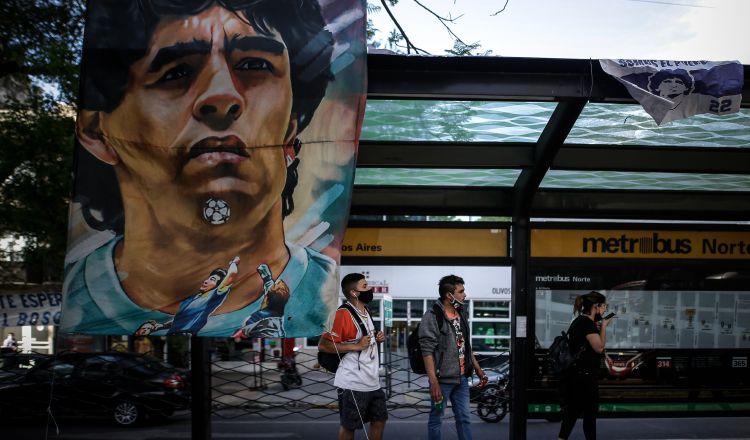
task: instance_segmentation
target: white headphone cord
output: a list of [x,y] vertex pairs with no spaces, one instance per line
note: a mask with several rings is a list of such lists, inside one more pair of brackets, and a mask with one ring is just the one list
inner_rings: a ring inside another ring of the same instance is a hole
[[[369,440],[369,438],[365,424],[360,410],[357,403],[356,397],[353,390],[348,390],[351,392],[353,401],[359,417],[366,440]],[[336,343],[332,340],[333,345],[338,357],[339,357],[340,361],[343,361],[343,358],[339,352]],[[332,335],[332,330],[327,332]],[[340,408],[340,412],[344,409]],[[343,399],[342,402],[343,404]]]

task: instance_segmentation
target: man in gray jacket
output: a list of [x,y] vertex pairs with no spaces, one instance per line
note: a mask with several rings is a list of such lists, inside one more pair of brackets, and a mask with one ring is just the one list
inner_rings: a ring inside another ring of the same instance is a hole
[[441,440],[441,424],[445,406],[444,397],[449,397],[452,405],[459,440],[471,440],[469,396],[469,380],[474,370],[481,379],[481,388],[487,383],[487,377],[479,365],[471,349],[469,325],[464,303],[466,296],[463,278],[453,275],[447,275],[439,281],[439,300],[422,318],[419,330],[419,340],[429,381],[432,406],[428,423],[428,440]]

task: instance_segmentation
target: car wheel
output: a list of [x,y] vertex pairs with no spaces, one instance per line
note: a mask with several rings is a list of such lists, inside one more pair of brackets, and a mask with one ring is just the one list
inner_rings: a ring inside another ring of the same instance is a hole
[[498,423],[504,418],[507,413],[508,405],[508,401],[506,393],[497,384],[493,384],[485,387],[479,397],[479,402],[477,408],[477,412],[479,416],[483,421],[491,423]]
[[124,400],[118,402],[113,409],[113,418],[116,423],[121,426],[133,426],[141,420],[143,414],[141,409],[134,403],[128,400]]

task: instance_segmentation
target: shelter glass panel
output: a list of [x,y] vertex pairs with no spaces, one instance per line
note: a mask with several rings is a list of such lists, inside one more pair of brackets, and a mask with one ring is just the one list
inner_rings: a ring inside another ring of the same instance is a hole
[[393,318],[405,318],[410,317],[413,319],[420,319],[424,313],[424,299],[413,299],[411,300],[393,300]]
[[687,147],[750,147],[750,109],[741,109],[740,112],[721,116],[709,114],[698,115],[685,119],[672,122],[659,127],[640,105],[622,104],[588,103],[579,117],[565,142],[567,144],[636,145]]
[[423,100],[386,100],[368,99],[361,138],[365,140],[404,141],[500,142],[536,142],[554,110],[556,103],[546,102],[453,101]]
[[510,339],[506,338],[472,338],[472,347],[473,351],[478,352],[501,352],[508,351],[510,346]]
[[510,301],[473,301],[473,318],[510,318]]
[[540,186],[544,188],[593,189],[653,190],[720,191],[748,191],[750,187],[750,176],[735,174],[664,173],[647,172],[583,171],[555,170],[549,170],[545,176]]
[[399,168],[358,168],[355,177],[355,185],[397,185],[420,186],[460,186],[483,187],[512,187],[520,174],[520,170],[508,169],[421,169]]
[[510,322],[472,322],[472,334],[474,337],[481,336],[510,336]]

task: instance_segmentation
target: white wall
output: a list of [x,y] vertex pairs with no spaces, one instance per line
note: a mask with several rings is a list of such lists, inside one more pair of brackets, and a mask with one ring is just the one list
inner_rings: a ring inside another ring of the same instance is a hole
[[438,295],[438,282],[442,276],[453,274],[459,276],[464,279],[468,299],[510,300],[511,276],[511,267],[465,266],[397,266],[347,265],[341,267],[341,278],[349,273],[357,272],[366,274],[369,285],[376,288],[376,298],[378,293],[389,293],[394,299],[403,298],[425,298],[436,299]]

